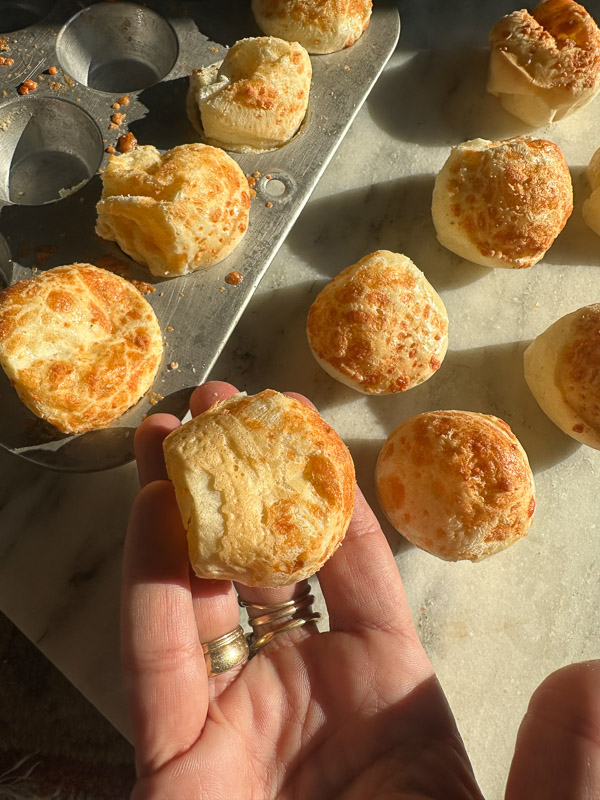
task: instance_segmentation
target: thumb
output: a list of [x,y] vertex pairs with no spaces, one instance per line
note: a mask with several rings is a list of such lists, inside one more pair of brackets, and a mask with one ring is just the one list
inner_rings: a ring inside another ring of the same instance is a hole
[[547,800],[554,797],[563,800],[597,800],[600,796],[600,661],[590,661],[564,667],[548,676],[533,694],[518,734],[515,752],[509,775],[505,800]]

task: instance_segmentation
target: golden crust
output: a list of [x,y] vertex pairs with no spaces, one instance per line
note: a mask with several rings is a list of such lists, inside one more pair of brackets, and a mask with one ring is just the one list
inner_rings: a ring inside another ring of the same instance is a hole
[[187,99],[187,109],[189,118],[208,144],[239,152],[262,152],[282,146],[294,136],[306,114],[312,75],[312,66],[307,52],[300,44],[271,37],[259,37],[240,40],[230,49],[223,63],[192,72]]
[[337,434],[313,409],[287,396],[268,390],[253,396],[238,395],[219,403],[170,434],[163,443],[168,473],[174,485],[180,510],[187,533],[192,567],[199,577],[233,579],[252,586],[276,586],[294,583],[316,572],[341,543],[352,515],[355,490],[354,466],[349,452]]
[[252,0],[252,9],[258,25],[264,33],[290,41],[297,41],[310,53],[320,54],[334,52],[352,45],[362,34],[369,24],[372,8],[372,0]]
[[148,266],[153,275],[168,276],[180,275],[216,264],[230,254],[240,242],[247,229],[250,205],[249,187],[243,172],[234,160],[221,150],[202,144],[194,143],[176,147],[162,155],[152,146],[141,146],[128,153],[112,157],[102,176],[103,192],[97,207],[96,233],[103,238],[115,241],[133,260]]
[[600,90],[600,30],[585,8],[572,0],[543,0],[531,15],[525,10],[516,11],[502,18],[490,32],[491,53],[488,90],[499,97],[506,110],[531,125],[540,126],[565,117],[590,102]]
[[447,350],[448,338],[448,318],[443,302],[420,270],[406,256],[381,250],[364,257],[356,264],[345,269],[326,285],[312,304],[307,321],[307,337],[315,358],[328,373],[338,380],[366,394],[387,394],[404,391],[422,383],[439,368]]
[[573,209],[572,185],[568,166],[560,148],[551,141],[525,136],[518,136],[506,140],[492,141],[477,139],[465,142],[455,147],[436,179],[432,207],[433,220],[440,243],[463,258],[484,266],[515,268],[529,268],[542,258],[564,226]]
[[388,437],[379,456],[376,469],[376,485],[381,506],[392,525],[415,545],[445,560],[480,560],[505,548],[527,534],[532,521],[535,508],[535,490],[533,477],[525,452],[507,424],[496,417],[472,412],[447,410],[423,413],[406,420]]
[[66,433],[79,433],[107,426],[119,417],[151,387],[162,359],[162,339],[160,329],[152,307],[132,285],[118,276],[88,264],[74,264],[51,269],[27,281],[22,281],[0,292],[0,363],[25,405],[35,414]]
[[600,449],[600,303],[581,308],[559,319],[535,339],[527,349],[524,358],[525,378],[537,402],[550,419],[565,433],[578,441],[596,449]]

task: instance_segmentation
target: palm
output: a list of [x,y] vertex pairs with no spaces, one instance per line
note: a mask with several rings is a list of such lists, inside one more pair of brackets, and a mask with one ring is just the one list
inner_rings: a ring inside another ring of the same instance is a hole
[[[467,759],[439,686],[427,669],[426,661],[416,639],[404,640],[382,631],[366,631],[361,635],[331,632],[324,634],[295,633],[296,642],[273,642],[266,653],[252,660],[235,679],[220,678],[206,715],[202,733],[192,748],[138,785],[139,797],[162,796],[177,776],[186,775],[185,782],[179,784],[177,797],[181,800],[205,798],[294,798],[362,800],[368,796],[385,797],[386,785],[394,798],[480,798]],[[425,668],[425,678],[418,675]]]
[[[133,800],[402,800],[482,800],[451,713],[415,632],[398,572],[376,519],[359,492],[351,525],[342,546],[318,573],[332,630],[321,633],[309,625],[277,636],[247,664],[209,679],[200,642],[212,640],[238,625],[239,611],[231,582],[199,580],[189,573],[185,534],[162,456],[162,440],[179,422],[174,418],[159,414],[144,422],[135,438],[142,490],[134,505],[125,548],[122,631],[124,675],[130,705],[138,775]],[[554,673],[535,694],[521,730],[507,788],[507,800],[596,800],[600,794],[600,664],[589,663]],[[199,414],[217,398],[236,391],[227,384],[208,384],[193,393],[191,411]],[[247,602],[270,605],[290,599],[239,586]]]

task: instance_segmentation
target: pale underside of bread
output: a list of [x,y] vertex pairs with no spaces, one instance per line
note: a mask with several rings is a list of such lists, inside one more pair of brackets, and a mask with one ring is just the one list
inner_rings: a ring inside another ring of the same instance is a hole
[[313,410],[292,405],[273,392],[262,392],[258,400],[238,395],[214,407],[170,435],[164,445],[168,473],[174,485],[184,525],[187,531],[191,563],[197,575],[206,578],[228,578],[248,585],[271,586],[286,585],[313,574],[338,547],[349,523],[354,499],[354,471],[349,453],[339,438]]
[[492,49],[490,57],[490,68],[487,91],[498,97],[504,109],[533,127],[537,128],[561,120],[590,103],[596,96],[600,88],[600,83],[594,87],[583,89],[574,97],[572,91],[564,87],[549,87],[538,84],[512,53]]
[[478,561],[496,553],[526,535],[532,521],[535,504],[535,487],[525,451],[505,423],[492,416],[460,411],[438,411],[420,415],[405,422],[388,437],[377,462],[376,483],[381,506],[392,525],[409,540],[421,548],[445,560],[461,560]]
[[120,416],[150,388],[162,360],[162,339],[159,326],[151,306],[131,284],[119,277],[87,264],[75,264],[50,270],[33,279],[16,284],[0,294],[0,362],[24,404],[37,415],[65,433],[78,433],[104,427]]
[[[591,423],[589,415],[582,415],[576,405],[570,402],[565,395],[561,379],[564,373],[561,369],[561,359],[564,359],[565,350],[574,340],[574,327],[581,316],[583,308],[561,318],[551,325],[530,344],[524,355],[524,373],[526,381],[540,408],[563,432],[577,441],[596,449],[600,449],[600,428],[597,413],[595,421]],[[596,362],[600,361],[600,352],[597,344],[596,349]],[[585,358],[586,363],[590,362],[590,358]]]
[[372,0],[329,0],[324,3],[311,0],[257,0],[252,0],[252,9],[256,20],[262,31],[268,35],[300,43],[309,53],[322,54],[336,52],[354,44],[368,26],[371,14]]

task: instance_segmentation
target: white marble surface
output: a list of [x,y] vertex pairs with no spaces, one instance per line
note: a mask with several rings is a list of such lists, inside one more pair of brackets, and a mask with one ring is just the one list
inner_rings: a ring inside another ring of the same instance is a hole
[[[266,386],[308,394],[351,447],[362,488],[374,504],[373,466],[385,436],[406,417],[427,409],[460,408],[496,414],[508,421],[528,452],[537,482],[538,506],[528,539],[480,564],[447,564],[410,546],[386,525],[421,638],[449,697],[486,798],[501,800],[518,725],[532,690],[546,674],[568,662],[600,656],[598,595],[600,500],[598,490],[600,453],[573,442],[547,420],[532,398],[521,374],[524,345],[561,315],[600,299],[600,239],[582,225],[581,206],[586,190],[584,167],[600,141],[597,124],[600,98],[576,116],[541,132],[563,147],[575,181],[575,211],[566,228],[542,262],[528,271],[490,270],[463,262],[437,244],[429,210],[433,180],[453,144],[477,136],[496,138],[530,131],[505,113],[485,91],[487,30],[500,15],[516,7],[507,2],[423,0],[419,3],[399,2],[403,25],[400,46],[326,172],[313,197],[274,262],[212,374],[253,392]],[[51,473],[0,451],[0,607],[119,729],[126,731],[118,661],[118,615],[121,548],[129,507],[138,486],[133,465],[102,474],[70,475]],[[377,247],[395,250],[410,256],[440,292],[450,316],[450,348],[441,369],[430,381],[402,396],[368,399],[334,382],[313,362],[304,335],[304,321],[312,298],[328,278]],[[600,1],[587,5],[600,20]]]

